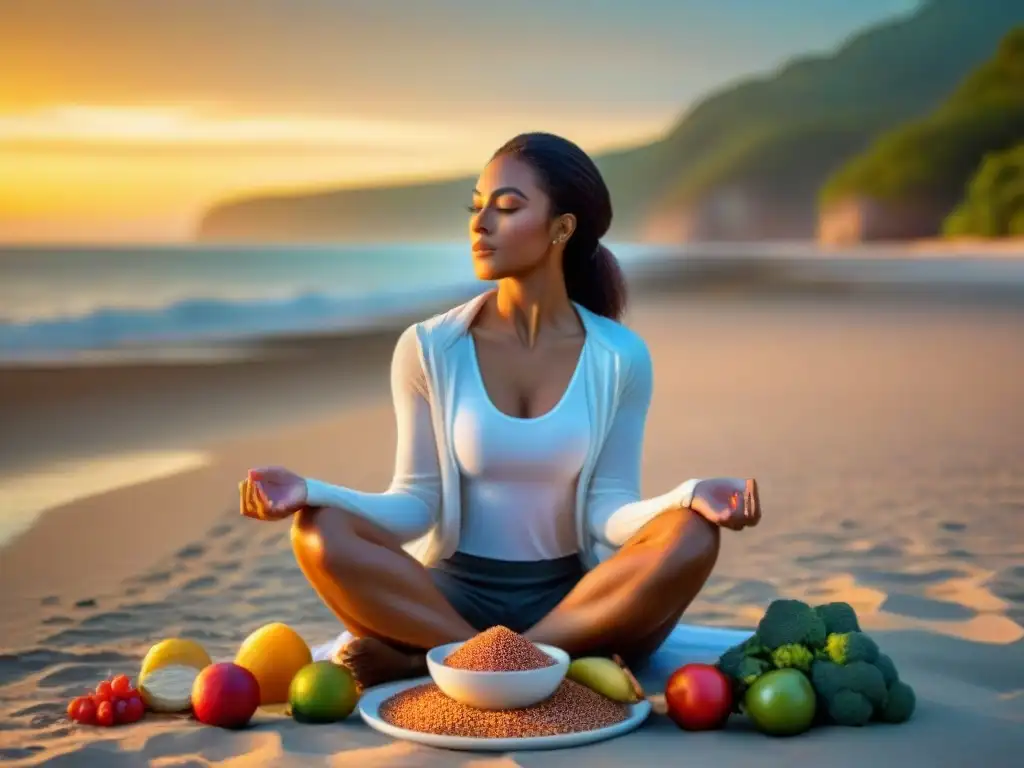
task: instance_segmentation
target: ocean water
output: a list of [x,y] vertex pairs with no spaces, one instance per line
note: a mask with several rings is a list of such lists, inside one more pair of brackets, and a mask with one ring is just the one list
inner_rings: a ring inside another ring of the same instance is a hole
[[[207,342],[235,341],[282,334],[352,329],[386,322],[447,300],[458,300],[486,287],[473,274],[467,243],[454,244],[266,246],[204,246],[52,248],[0,248],[0,361],[67,359],[98,352],[151,354],[156,349]],[[614,249],[626,268],[654,255],[656,249],[635,245],[617,245]]]

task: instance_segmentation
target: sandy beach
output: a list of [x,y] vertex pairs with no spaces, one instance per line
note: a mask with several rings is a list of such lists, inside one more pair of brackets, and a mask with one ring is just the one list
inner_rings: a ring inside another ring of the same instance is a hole
[[115,766],[156,765],[558,766],[605,765],[770,766],[817,765],[1011,766],[1024,748],[1024,315],[1022,306],[857,296],[754,297],[741,293],[710,296],[638,294],[629,322],[647,338],[655,363],[656,389],[645,451],[644,491],[656,494],[690,476],[725,474],[758,476],[766,515],[759,529],[726,536],[716,573],[683,621],[722,627],[751,627],[775,596],[851,601],[918,693],[919,711],[908,725],[823,729],[788,740],[764,737],[737,724],[722,732],[687,735],[658,713],[631,736],[578,750],[489,756],[441,751],[389,740],[353,718],[338,726],[305,726],[267,711],[248,729],[229,733],[182,719],[156,718],[113,730],[70,726],[63,715],[67,701],[111,673],[134,673],[150,645],[168,636],[196,637],[219,659],[230,659],[246,634],[268,621],[286,621],[314,645],[332,639],[341,629],[299,573],[288,546],[288,527],[240,518],[235,485],[250,465],[280,463],[306,474],[369,490],[383,489],[390,478],[394,440],[387,371],[394,331],[357,338],[306,338],[246,349],[233,361],[96,365],[0,371],[0,487],[10,539],[0,555],[0,757],[15,764]]

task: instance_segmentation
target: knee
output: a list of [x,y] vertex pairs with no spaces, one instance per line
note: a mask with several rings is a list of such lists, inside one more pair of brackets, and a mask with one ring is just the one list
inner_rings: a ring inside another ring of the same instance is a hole
[[677,575],[696,576],[701,575],[705,580],[717,561],[720,548],[720,528],[690,509],[683,509],[664,514],[663,549],[664,555],[670,566],[668,570]]
[[351,560],[349,551],[358,539],[351,514],[343,510],[328,508],[306,508],[295,514],[291,528],[291,545],[296,558],[302,567],[316,570],[333,572]]

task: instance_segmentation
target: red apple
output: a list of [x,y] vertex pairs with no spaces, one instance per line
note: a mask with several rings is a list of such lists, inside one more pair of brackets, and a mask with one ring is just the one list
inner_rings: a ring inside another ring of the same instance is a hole
[[693,663],[682,666],[672,674],[666,684],[665,697],[669,717],[681,728],[692,731],[711,730],[723,727],[733,708],[733,695],[730,680],[713,665]]
[[257,678],[247,669],[229,661],[207,665],[194,680],[191,696],[192,707],[196,719],[205,724],[223,728],[240,728],[249,722],[260,703],[260,689]]

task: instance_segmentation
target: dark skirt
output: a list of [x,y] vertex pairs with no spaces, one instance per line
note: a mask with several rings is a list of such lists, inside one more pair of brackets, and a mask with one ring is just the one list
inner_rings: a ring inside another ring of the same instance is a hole
[[530,561],[509,561],[484,558],[458,552],[430,569],[435,585],[463,618],[479,632],[500,624],[521,634],[542,619],[574,588],[586,571],[576,554],[552,560]]

